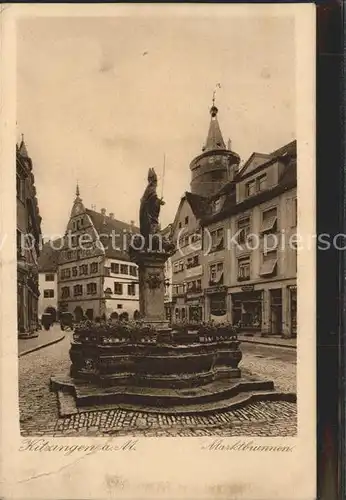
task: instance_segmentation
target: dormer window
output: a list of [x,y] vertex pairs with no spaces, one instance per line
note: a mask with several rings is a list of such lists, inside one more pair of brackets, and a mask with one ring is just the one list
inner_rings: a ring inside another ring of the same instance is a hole
[[258,186],[258,191],[262,191],[266,189],[266,187],[267,175],[266,174],[259,176],[257,180]]
[[254,195],[255,193],[256,195],[256,182],[254,179],[246,184],[246,196],[249,197]]

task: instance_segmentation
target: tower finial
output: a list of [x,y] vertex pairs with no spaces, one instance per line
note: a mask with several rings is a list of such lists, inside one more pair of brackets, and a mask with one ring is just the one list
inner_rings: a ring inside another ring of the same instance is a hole
[[78,180],[77,179],[76,190],[76,197],[80,197],[80,192]]

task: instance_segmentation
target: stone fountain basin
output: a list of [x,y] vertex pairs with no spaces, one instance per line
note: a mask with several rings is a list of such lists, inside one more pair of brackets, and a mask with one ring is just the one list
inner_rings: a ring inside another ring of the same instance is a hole
[[133,344],[125,343],[107,345],[78,342],[72,342],[70,350],[70,358],[72,362],[70,374],[73,378],[87,380],[102,386],[122,386],[127,385],[168,388],[197,387],[218,380],[239,378],[241,374],[238,365],[242,358],[242,354],[239,348],[240,341],[231,340],[220,342],[213,342],[206,344],[196,343],[188,345],[150,344]]

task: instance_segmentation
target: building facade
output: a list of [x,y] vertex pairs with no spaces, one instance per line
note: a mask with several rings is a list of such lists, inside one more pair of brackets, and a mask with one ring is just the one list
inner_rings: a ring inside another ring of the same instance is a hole
[[204,263],[205,258],[202,224],[203,219],[209,212],[211,200],[216,196],[233,181],[238,169],[240,158],[231,148],[230,140],[227,148],[226,147],[217,118],[218,110],[213,102],[210,112],[211,118],[206,141],[201,154],[194,158],[190,164],[191,176],[191,192],[186,192],[180,202],[172,228],[173,239],[178,248],[172,259],[172,319],[176,322],[186,321],[191,322],[199,322],[204,320],[206,316],[205,304]]
[[43,313],[50,313],[54,320],[58,320],[58,266],[59,252],[64,240],[60,239],[46,242],[42,247],[39,259],[39,284],[40,294],[38,306],[38,313],[40,319]]
[[100,213],[86,208],[83,203],[77,186],[76,196],[68,223],[63,246],[59,253],[58,268],[58,305],[59,311],[72,313],[77,322],[86,317],[92,319],[99,317],[124,317],[133,318],[138,316],[139,310],[138,270],[136,265],[131,263],[127,252],[129,239],[132,233],[139,231],[133,224],[129,224],[116,220],[113,213],[107,214],[104,208]]
[[293,338],[297,331],[297,291],[296,287],[297,257],[296,243],[297,205],[296,140],[270,153],[254,153],[240,169],[239,156],[230,149],[230,143],[226,149],[217,119],[217,110],[213,104],[207,141],[202,153],[191,162],[191,190],[182,197],[172,227],[172,235],[178,251],[171,257],[172,269],[172,299],[171,314],[173,322],[209,321],[238,323],[244,331],[258,331],[264,335],[277,334]]
[[204,248],[210,247],[210,241],[215,241],[204,255],[205,318],[217,321],[228,321],[239,324],[244,331],[260,331],[263,335],[278,334],[288,337],[296,337],[297,327],[297,293],[296,284],[297,262],[296,236],[297,216],[296,171],[296,145],[295,141],[268,155],[252,155],[230,185],[228,197],[222,193],[211,200],[209,213],[202,221],[204,237]]
[[40,253],[41,231],[41,217],[39,212],[32,161],[28,154],[24,139],[22,139],[21,143],[16,146],[16,186],[17,220],[17,321],[18,333],[20,337],[25,337],[37,335],[38,323],[38,302],[39,298],[38,261]]

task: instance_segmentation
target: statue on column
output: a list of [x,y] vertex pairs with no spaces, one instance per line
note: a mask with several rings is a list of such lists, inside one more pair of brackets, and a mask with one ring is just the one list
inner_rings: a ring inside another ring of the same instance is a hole
[[157,176],[154,169],[150,167],[148,174],[148,184],[141,199],[140,208],[140,232],[143,237],[147,239],[150,235],[157,234],[160,228],[159,223],[159,217],[161,206],[165,204],[162,198],[157,197],[157,182],[158,184]]

